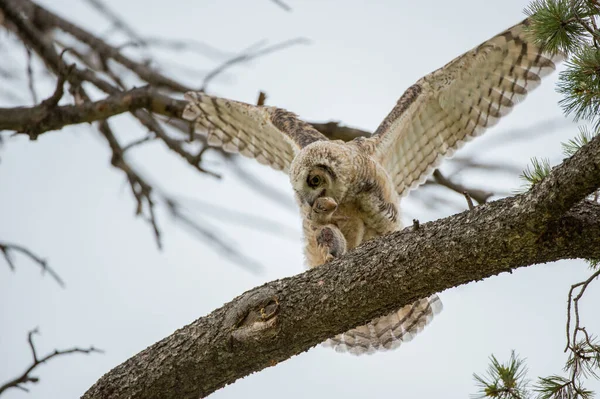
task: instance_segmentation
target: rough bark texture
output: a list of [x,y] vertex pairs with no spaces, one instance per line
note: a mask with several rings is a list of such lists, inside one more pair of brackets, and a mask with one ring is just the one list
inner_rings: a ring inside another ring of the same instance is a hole
[[84,394],[83,398],[194,398],[203,397],[242,377],[278,363],[313,346],[334,335],[421,298],[446,289],[529,265],[570,258],[600,258],[600,205],[583,199],[600,186],[600,137],[597,137],[527,193],[480,206],[470,211],[402,231],[368,242],[341,258],[296,276],[271,282],[249,291],[208,315],[201,318],[141,352],[109,372]]

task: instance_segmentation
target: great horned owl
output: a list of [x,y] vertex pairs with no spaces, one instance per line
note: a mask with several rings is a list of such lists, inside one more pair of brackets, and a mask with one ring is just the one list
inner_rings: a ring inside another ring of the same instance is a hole
[[[188,103],[183,114],[184,118],[194,122],[199,132],[206,132],[209,145],[222,147],[226,151],[237,152],[288,173],[302,214],[307,263],[311,267],[318,266],[365,241],[401,229],[399,199],[424,181],[445,156],[449,156],[466,141],[481,133],[511,111],[515,104],[540,83],[541,77],[553,71],[560,56],[546,53],[532,42],[525,30],[526,20],[499,34],[419,80],[402,95],[397,104],[370,138],[358,138],[350,142],[332,141],[290,112],[274,107],[256,106],[195,92],[186,93]],[[326,344],[338,350],[359,354],[396,347],[422,329],[441,308],[441,303],[436,294],[328,340]]]

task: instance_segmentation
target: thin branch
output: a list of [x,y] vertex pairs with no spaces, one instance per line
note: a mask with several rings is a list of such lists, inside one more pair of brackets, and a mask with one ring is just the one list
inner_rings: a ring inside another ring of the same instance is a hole
[[144,208],[148,214],[146,221],[151,225],[158,248],[162,250],[162,240],[155,212],[155,202],[152,193],[153,188],[145,179],[128,164],[124,157],[124,152],[123,147],[119,143],[106,120],[99,123],[99,129],[107,141],[112,151],[111,164],[124,172],[128,180],[133,195],[137,203],[135,214],[139,216],[144,214]]
[[47,355],[39,358],[36,351],[33,340],[33,334],[40,334],[37,328],[28,333],[28,343],[32,353],[33,361],[31,365],[24,371],[24,373],[0,386],[0,395],[11,388],[20,389],[27,392],[29,391],[24,385],[28,383],[35,383],[39,382],[39,378],[30,374],[39,366],[47,362],[53,358],[78,353],[86,354],[97,353],[102,353],[104,352],[92,346],[86,349],[76,347],[64,350],[55,350]]
[[118,14],[113,11],[104,3],[99,0],[87,0],[88,3],[100,13],[104,15],[112,24],[114,28],[123,32],[136,43],[139,45],[146,46],[147,44],[144,38],[143,38],[121,18]]
[[247,62],[275,52],[280,51],[299,44],[307,44],[311,42],[308,39],[300,37],[300,38],[291,39],[253,52],[245,52],[234,57],[226,61],[208,73],[203,82],[201,91],[206,91],[208,85],[212,80],[225,71],[235,65]]
[[38,100],[37,99],[37,93],[36,93],[34,77],[32,66],[32,55],[30,50],[26,48],[27,60],[27,68],[26,68],[28,80],[28,85],[30,93],[32,97],[33,104],[37,104]]
[[205,226],[206,223],[199,224],[183,212],[180,205],[172,199],[167,199],[167,206],[172,216],[179,221],[191,231],[205,241],[212,244],[212,248],[216,250],[234,263],[255,274],[262,272],[264,270],[264,266],[258,262],[249,258],[228,242],[230,240],[219,237],[215,232],[217,229]]
[[269,0],[284,10],[289,12],[292,11],[292,8],[281,0]]
[[229,157],[228,159],[233,172],[239,177],[239,181],[253,189],[258,193],[291,211],[297,212],[296,204],[292,201],[288,195],[281,191],[267,184],[249,172],[243,167],[242,160],[240,157]]
[[5,242],[0,242],[0,251],[3,255],[9,267],[13,272],[16,270],[14,261],[12,257],[11,252],[21,253],[29,258],[34,262],[40,266],[43,273],[47,273],[63,288],[65,288],[65,284],[61,277],[49,266],[46,260],[37,255],[27,248],[16,244]]
[[473,210],[474,209],[474,205],[470,195],[467,191],[464,191],[463,194],[467,202],[468,208],[469,210]]
[[29,0],[19,0],[26,3],[30,8],[23,8],[32,12],[27,15],[36,23],[42,23],[59,28],[94,49],[98,54],[107,59],[112,59],[128,68],[145,81],[157,87],[164,87],[179,92],[185,92],[193,89],[165,76],[154,70],[144,63],[137,62],[123,55],[118,48],[109,45],[104,41],[82,28],[66,20],[33,2]]
[[329,122],[320,123],[316,122],[309,122],[313,127],[326,136],[332,140],[337,140],[350,141],[358,137],[367,137],[371,136],[371,133],[358,128],[354,128],[342,125],[336,121],[331,121]]
[[[180,51],[185,50],[197,53],[209,59],[217,61],[221,61],[224,59],[233,57],[233,53],[224,51],[210,45],[202,41],[191,39],[168,39],[156,37],[148,37],[143,39],[148,47],[158,47],[167,49],[173,51]],[[120,50],[130,46],[135,46],[135,43],[129,42],[118,47]]]
[[444,176],[439,170],[435,170],[433,174],[433,178],[436,183],[448,188],[458,193],[465,195],[465,193],[471,198],[475,199],[479,204],[485,203],[494,193],[482,191],[484,190],[469,189],[457,183],[452,182],[452,181]]
[[[567,317],[566,329],[567,343],[565,350],[565,352],[570,349],[573,350],[573,345],[577,345],[577,335],[578,331],[582,331],[582,327],[580,326],[579,301],[583,296],[591,282],[600,276],[600,268],[586,280],[572,285],[568,294]],[[571,313],[575,314],[575,324],[571,330]],[[574,298],[573,294],[576,289],[580,289],[578,293]],[[570,338],[571,334],[572,329],[572,338]],[[573,306],[573,313],[572,310],[571,312]]]
[[196,199],[184,198],[180,198],[181,201],[194,207],[197,211],[202,213],[209,217],[215,218],[222,222],[228,222],[272,234],[279,237],[287,237],[296,240],[301,236],[301,232],[288,226],[279,222],[262,217],[220,206],[209,202]]

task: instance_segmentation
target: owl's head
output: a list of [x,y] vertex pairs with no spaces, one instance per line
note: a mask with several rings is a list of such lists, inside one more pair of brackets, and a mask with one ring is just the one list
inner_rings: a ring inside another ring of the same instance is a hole
[[339,204],[343,203],[356,169],[356,152],[342,141],[317,141],[304,148],[294,159],[290,168],[290,180],[300,205],[312,206],[318,197],[331,197]]

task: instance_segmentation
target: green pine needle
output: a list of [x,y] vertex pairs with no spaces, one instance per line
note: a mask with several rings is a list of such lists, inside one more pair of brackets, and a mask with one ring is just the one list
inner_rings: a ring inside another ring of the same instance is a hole
[[570,380],[562,376],[554,375],[555,376],[544,377],[540,377],[533,390],[538,393],[537,399],[567,399],[574,398],[574,390]]
[[600,49],[590,46],[585,46],[574,52],[573,56],[570,60],[566,62],[566,69],[560,73],[557,86],[559,92],[565,97],[559,102],[566,114],[574,114],[576,120],[582,119],[592,121],[600,115]]
[[528,30],[533,36],[533,42],[552,54],[561,53],[569,54],[586,42],[587,36],[587,32],[583,26],[577,21],[577,16],[585,18],[590,12],[586,3],[582,1],[564,0],[535,0],[525,9],[525,13],[530,17],[530,23]]
[[574,155],[581,147],[589,143],[599,132],[593,133],[585,126],[579,126],[579,134],[572,139],[565,143],[562,143],[563,153],[566,157],[570,157]]
[[516,356],[513,350],[507,364],[502,364],[496,359],[494,355],[489,356],[491,363],[485,376],[473,375],[476,382],[479,387],[479,392],[472,397],[477,398],[519,399],[524,399],[528,397],[527,386],[528,382],[525,378],[527,371],[524,361]]
[[534,185],[539,183],[550,173],[551,169],[548,159],[546,158],[539,159],[535,157],[531,159],[531,166],[528,165],[521,175],[520,177],[525,183],[525,188],[527,189]]
[[[600,259],[587,259],[588,264],[593,270],[597,269],[600,264]],[[600,367],[600,362],[599,365]]]

